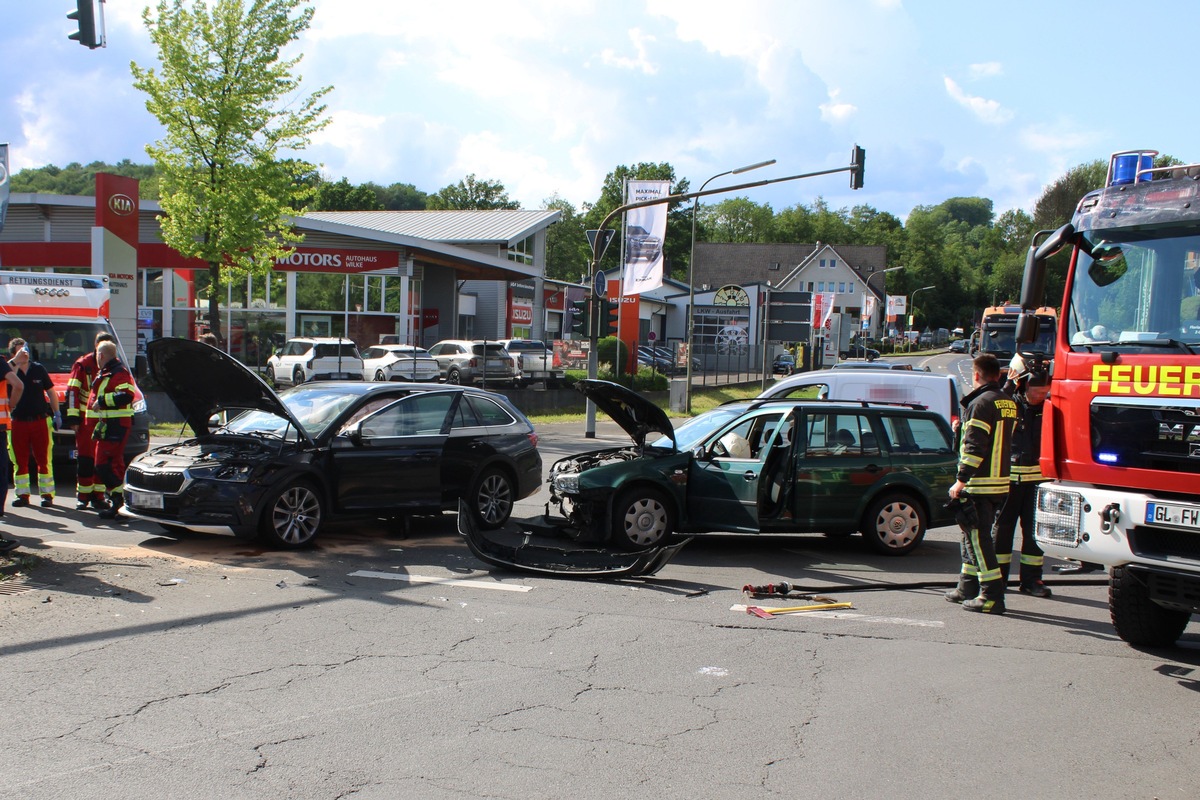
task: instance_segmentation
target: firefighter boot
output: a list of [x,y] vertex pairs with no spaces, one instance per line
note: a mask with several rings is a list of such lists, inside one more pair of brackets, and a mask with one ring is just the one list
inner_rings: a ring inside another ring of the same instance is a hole
[[962,602],[963,609],[973,612],[998,615],[1004,613],[1006,609],[1004,599],[1004,584],[1000,578],[994,580],[982,582],[980,596]]
[[1023,594],[1027,594],[1035,597],[1048,598],[1052,596],[1052,590],[1042,581],[1042,568],[1038,566],[1025,565],[1021,565],[1019,591]]
[[976,575],[960,574],[957,586],[953,589],[944,593],[944,598],[948,601],[954,603],[962,603],[978,596],[980,589],[978,578]]
[[98,517],[104,519],[111,520],[119,522],[124,521],[119,512],[124,504],[122,494],[114,492],[111,496],[111,504],[106,508],[98,512]]

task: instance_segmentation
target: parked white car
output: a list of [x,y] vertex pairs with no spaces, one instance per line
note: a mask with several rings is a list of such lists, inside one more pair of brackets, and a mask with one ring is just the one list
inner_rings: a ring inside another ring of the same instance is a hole
[[363,376],[363,360],[354,342],[344,338],[313,338],[301,337],[288,340],[267,362],[267,378],[277,385],[298,385],[315,380],[361,380]]
[[363,379],[369,381],[397,381],[438,382],[440,378],[440,370],[437,362],[425,349],[410,345],[391,344],[370,346],[363,353]]

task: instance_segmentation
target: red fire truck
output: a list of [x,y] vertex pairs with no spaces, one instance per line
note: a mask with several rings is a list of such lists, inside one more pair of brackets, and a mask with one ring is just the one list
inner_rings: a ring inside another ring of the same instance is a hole
[[1051,393],[1043,424],[1041,469],[1052,480],[1039,489],[1035,536],[1048,555],[1110,566],[1109,602],[1112,621],[1121,638],[1135,645],[1158,646],[1175,643],[1200,605],[1200,165],[1153,168],[1154,150],[1118,152],[1111,157],[1105,186],[1084,196],[1070,222],[1030,249],[1023,283],[1017,338],[1021,352],[1031,351],[1037,328],[1034,309],[1042,305],[1048,257],[1069,248],[1069,262],[1052,367]]

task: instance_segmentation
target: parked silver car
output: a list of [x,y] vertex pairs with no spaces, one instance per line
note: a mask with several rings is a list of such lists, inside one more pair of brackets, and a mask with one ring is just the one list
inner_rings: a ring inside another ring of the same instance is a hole
[[442,340],[429,348],[429,354],[437,361],[442,379],[451,384],[479,384],[485,382],[500,384],[505,383],[514,385],[520,381],[521,375],[517,360],[497,341]]

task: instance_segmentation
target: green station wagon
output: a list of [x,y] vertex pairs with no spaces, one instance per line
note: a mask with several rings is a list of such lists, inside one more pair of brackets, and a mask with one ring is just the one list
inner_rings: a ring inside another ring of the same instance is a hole
[[550,474],[551,502],[582,537],[634,550],[657,546],[676,533],[728,532],[862,534],[875,550],[892,556],[908,553],[919,544],[929,526],[952,522],[943,505],[957,468],[950,427],[939,414],[905,405],[789,398],[754,399],[725,404],[674,429],[663,411],[631,390],[609,382],[588,380],[575,385],[634,438],[634,447],[612,448],[567,457],[553,464]]

